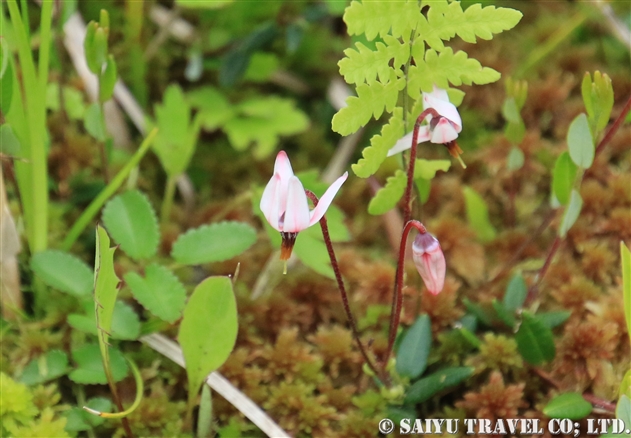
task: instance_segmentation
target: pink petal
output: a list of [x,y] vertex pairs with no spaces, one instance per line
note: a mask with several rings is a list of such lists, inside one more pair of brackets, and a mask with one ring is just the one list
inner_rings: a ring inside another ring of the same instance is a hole
[[309,227],[310,226],[308,201],[302,184],[298,178],[293,175],[289,180],[284,222],[281,231],[286,232],[292,232],[296,233]]
[[348,172],[346,172],[341,176],[328,188],[324,194],[320,199],[317,205],[311,213],[309,225],[313,225],[321,219],[332,202],[336,194],[344,183],[348,176]]
[[[391,156],[395,154],[411,148],[412,138],[413,132],[410,132],[396,142],[396,143],[388,152],[387,157]],[[424,126],[420,126],[418,134],[418,144],[424,142],[429,141],[430,137],[429,133],[429,129],[427,125],[422,125]]]
[[284,212],[284,205],[282,212],[280,202],[281,196],[282,184],[279,174],[274,174],[268,183],[263,193],[260,204],[260,208],[268,222],[272,227],[278,231],[282,231],[279,228],[279,220]]
[[458,133],[450,121],[445,118],[441,118],[438,123],[433,130],[431,136],[431,142],[438,144],[444,144],[450,142],[454,140],[458,137]]
[[418,234],[415,239],[412,247],[413,251],[413,258],[415,265],[427,288],[433,294],[437,294],[443,289],[446,270],[446,264],[443,253],[438,240],[428,233]]
[[455,128],[458,133],[462,130],[462,121],[458,111],[456,107],[451,103],[447,100],[439,99],[435,97],[428,93],[423,93],[423,97],[424,109],[430,108],[434,108],[440,115],[447,118],[453,123]]
[[277,155],[274,168],[274,173],[280,175],[282,181],[286,182],[294,175],[293,170],[286,152],[281,150]]

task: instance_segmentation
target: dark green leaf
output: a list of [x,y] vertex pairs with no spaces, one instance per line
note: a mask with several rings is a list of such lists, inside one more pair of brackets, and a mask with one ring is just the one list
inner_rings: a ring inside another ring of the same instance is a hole
[[506,308],[504,304],[499,302],[495,297],[492,302],[492,305],[499,319],[505,323],[508,326],[512,328],[516,322],[515,318],[513,314],[514,312]]
[[222,261],[230,259],[244,252],[256,241],[256,231],[250,226],[244,223],[230,221],[207,225],[195,229],[191,229],[177,239],[173,246],[171,256],[179,263],[190,265]]
[[503,304],[506,309],[510,311],[515,311],[521,308],[526,298],[527,292],[527,288],[523,278],[521,274],[515,274],[511,279],[506,289],[505,294],[503,300]]
[[535,317],[540,321],[546,326],[551,329],[552,329],[560,325],[568,319],[571,315],[571,311],[558,311],[554,312],[544,312],[536,314]]
[[137,190],[131,190],[115,197],[106,204],[102,215],[104,224],[108,231],[114,239],[129,256],[137,260],[151,257],[156,254],[158,244],[160,239],[156,215],[147,197]]
[[469,312],[475,316],[480,322],[487,326],[491,326],[493,321],[493,317],[489,311],[478,304],[471,301],[467,298],[463,298],[463,303]]
[[462,382],[473,374],[474,368],[470,367],[453,367],[443,369],[434,373],[417,381],[408,388],[405,399],[405,403],[422,403],[428,400],[434,395],[443,390],[456,385]]
[[[84,431],[89,430],[93,427],[101,424],[106,421],[106,419],[89,413],[80,407],[74,407],[69,411],[67,411],[66,416],[67,421],[65,430],[71,432]],[[111,400],[100,397],[89,399],[85,406],[101,412],[111,412],[112,408]]]
[[31,267],[36,274],[48,285],[61,291],[69,293],[76,296],[86,296],[92,293],[94,285],[94,275],[92,270],[82,261],[76,257],[68,253],[57,250],[47,250],[35,254],[31,260]]
[[554,397],[543,409],[543,413],[550,418],[567,418],[571,420],[579,420],[584,418],[592,412],[592,405],[582,397],[582,395],[578,393],[566,393]]
[[[106,384],[107,381],[100,352],[99,345],[95,344],[87,344],[72,351],[72,357],[78,367],[70,373],[69,377],[73,382],[83,384]],[[113,347],[109,347],[108,352],[113,378],[117,382],[126,377],[128,373],[128,366],[121,352]]]
[[555,355],[555,346],[553,336],[551,330],[534,316],[527,312],[523,312],[521,324],[515,336],[517,342],[518,350],[525,360],[532,365],[540,365],[553,359]]
[[407,331],[404,335],[397,351],[396,360],[396,371],[402,376],[413,379],[424,373],[427,363],[427,359],[431,348],[432,336],[430,320],[427,314],[418,317],[416,321]]
[[132,272],[127,273],[124,277],[125,281],[131,289],[134,296],[145,308],[158,317],[168,322],[172,323],[179,319],[184,308],[186,297],[186,291],[184,287],[175,275],[165,267],[155,264],[151,264],[145,270],[145,274],[144,278],[136,273]]
[[52,350],[37,358],[30,361],[25,368],[20,378],[21,382],[27,385],[34,385],[44,383],[51,380],[56,379],[65,374],[69,371],[68,357],[63,351],[57,350]]

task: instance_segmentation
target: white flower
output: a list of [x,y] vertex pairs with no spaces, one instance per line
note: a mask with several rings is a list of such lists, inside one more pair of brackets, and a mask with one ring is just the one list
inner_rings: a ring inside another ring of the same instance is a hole
[[285,151],[280,151],[275,159],[274,174],[268,183],[263,193],[260,205],[262,211],[269,224],[281,233],[283,240],[281,251],[281,259],[285,260],[289,258],[297,233],[315,224],[321,219],[332,202],[334,197],[348,176],[347,171],[331,185],[320,199],[316,207],[310,211],[304,187],[298,178],[294,174],[289,160]]

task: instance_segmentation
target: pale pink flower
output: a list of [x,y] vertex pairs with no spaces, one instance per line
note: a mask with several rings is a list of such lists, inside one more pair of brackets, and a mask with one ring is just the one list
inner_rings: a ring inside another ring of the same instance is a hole
[[414,240],[412,247],[414,263],[429,292],[435,295],[442,291],[444,284],[446,269],[446,262],[440,245],[437,239],[427,232],[425,233],[419,233]]

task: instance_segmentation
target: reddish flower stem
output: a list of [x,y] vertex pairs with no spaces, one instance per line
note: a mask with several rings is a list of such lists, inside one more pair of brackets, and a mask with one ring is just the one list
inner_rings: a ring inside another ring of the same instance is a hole
[[622,124],[627,115],[631,109],[631,96],[630,96],[626,103],[621,112],[603,138],[598,145],[595,150],[595,156],[597,156],[602,150],[611,140]]
[[[367,365],[378,379],[384,381],[384,376],[379,373],[376,367],[368,355],[366,350],[361,341],[357,327],[357,325],[350,308],[348,296],[345,288],[338,263],[334,251],[328,228],[326,217],[324,216],[320,219],[320,223],[325,243],[341,296],[344,309],[351,327],[352,333],[355,339],[359,349]],[[309,190],[305,190],[306,195],[310,198],[316,207],[320,199],[314,193]]]
[[388,344],[385,355],[382,360],[382,370],[384,373],[390,356],[392,352],[400,320],[400,316],[402,305],[402,292],[404,268],[405,256],[408,236],[412,228],[416,228],[422,235],[427,232],[425,227],[421,222],[414,220],[410,220],[406,224],[403,230],[402,236],[400,244],[398,261],[395,279],[389,329]]

